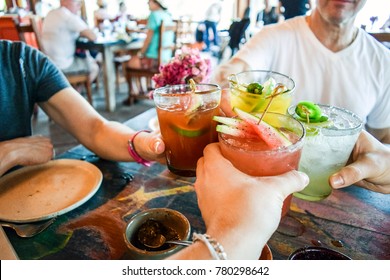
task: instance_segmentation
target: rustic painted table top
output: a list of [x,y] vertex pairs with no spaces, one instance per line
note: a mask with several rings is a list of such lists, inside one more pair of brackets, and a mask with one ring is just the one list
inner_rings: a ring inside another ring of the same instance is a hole
[[[103,182],[97,193],[84,204],[72,211],[57,217],[56,221],[45,231],[32,238],[20,238],[11,229],[4,229],[20,259],[130,259],[124,239],[124,232],[127,223],[134,214],[149,208],[165,207],[177,210],[184,214],[191,223],[192,231],[204,233],[205,229],[198,206],[193,186],[194,178],[177,177],[169,172],[164,165],[154,164],[149,168],[133,163],[122,163],[103,160],[98,158],[82,146],[77,146],[58,157],[86,160],[98,167],[103,173]],[[308,202],[293,197],[291,209],[286,219],[268,242],[275,259],[286,259],[294,250],[305,246],[322,245],[339,251],[355,259],[390,259],[390,195],[379,194],[355,187],[351,187],[344,190],[336,191],[328,198],[319,202]],[[155,111],[152,109],[130,120],[126,124],[135,129],[145,128],[150,118],[155,117]]]

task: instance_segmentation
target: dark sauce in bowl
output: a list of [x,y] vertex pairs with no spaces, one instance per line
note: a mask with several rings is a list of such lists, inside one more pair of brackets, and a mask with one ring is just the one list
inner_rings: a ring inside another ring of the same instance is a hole
[[291,260],[351,260],[351,258],[345,255],[340,252],[324,247],[305,247],[297,250],[290,255],[288,259]]
[[134,236],[131,239],[131,243],[136,247],[142,250],[151,251],[161,251],[169,249],[178,245],[170,244],[165,244],[158,248],[151,248],[144,245],[147,244],[154,244],[156,239],[160,235],[165,236],[166,240],[179,240],[179,234],[173,229],[156,220],[152,219],[149,219],[141,225]]

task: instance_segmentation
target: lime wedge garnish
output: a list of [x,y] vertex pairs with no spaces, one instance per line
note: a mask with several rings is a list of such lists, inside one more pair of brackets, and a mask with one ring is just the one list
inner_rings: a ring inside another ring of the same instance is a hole
[[172,125],[171,128],[180,135],[191,138],[193,137],[197,137],[202,135],[208,131],[205,129],[192,130],[180,128],[174,125]]

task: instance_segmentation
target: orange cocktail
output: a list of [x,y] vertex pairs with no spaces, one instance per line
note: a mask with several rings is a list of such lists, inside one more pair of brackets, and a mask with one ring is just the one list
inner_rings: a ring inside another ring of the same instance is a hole
[[153,94],[154,101],[156,105],[160,129],[166,148],[166,156],[168,168],[172,173],[182,176],[192,177],[196,175],[196,167],[197,161],[203,154],[203,149],[207,144],[218,141],[216,130],[216,123],[211,119],[216,115],[218,115],[221,92],[219,85],[207,84],[197,84],[195,90],[189,85],[175,85],[156,89]]
[[[292,170],[297,170],[302,150],[305,131],[302,125],[292,117],[276,113],[266,113],[263,119],[266,123],[275,128],[275,133],[280,133],[280,137],[285,137],[286,146],[281,146],[277,145],[272,147],[274,140],[271,140],[267,143],[257,137],[253,137],[249,132],[242,133],[238,136],[229,135],[222,132],[219,133],[219,138],[222,154],[239,170],[249,175],[256,176],[270,176],[279,175]],[[291,201],[291,195],[285,200],[282,211],[282,216],[285,216],[289,209]]]

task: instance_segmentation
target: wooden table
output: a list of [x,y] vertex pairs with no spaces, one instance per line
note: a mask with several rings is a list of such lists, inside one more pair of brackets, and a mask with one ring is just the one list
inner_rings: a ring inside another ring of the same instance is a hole
[[[126,224],[133,215],[147,208],[166,207],[180,211],[189,219],[194,232],[205,232],[205,227],[197,203],[193,186],[194,178],[185,178],[172,175],[163,165],[154,164],[149,168],[133,163],[123,163],[107,161],[98,158],[82,146],[78,146],[61,155],[60,158],[86,159],[102,171],[104,178],[99,191],[86,203],[74,210],[58,217],[54,223],[44,232],[32,238],[27,239],[19,238],[11,229],[4,229],[20,259],[130,259],[123,236]],[[291,222],[290,227],[286,232],[281,226],[268,242],[275,260],[287,259],[290,253],[303,246],[309,246],[319,241],[325,246],[338,250],[354,259],[390,259],[390,196],[376,193],[356,187],[351,187],[344,190],[336,191],[328,198],[319,202],[307,202],[294,197],[288,218]],[[155,110],[151,109],[125,123],[135,129],[142,129],[146,127],[149,120],[156,115]],[[132,181],[127,183],[125,179],[127,173],[134,176]]]
[[123,40],[105,39],[104,38],[96,41],[78,40],[76,44],[77,48],[97,51],[102,53],[103,59],[102,64],[104,89],[105,93],[106,105],[106,110],[110,112],[115,111],[116,106],[115,83],[115,67],[114,56],[115,52],[122,50],[131,51],[137,52],[143,45],[143,39],[132,40],[131,42],[127,43]]

